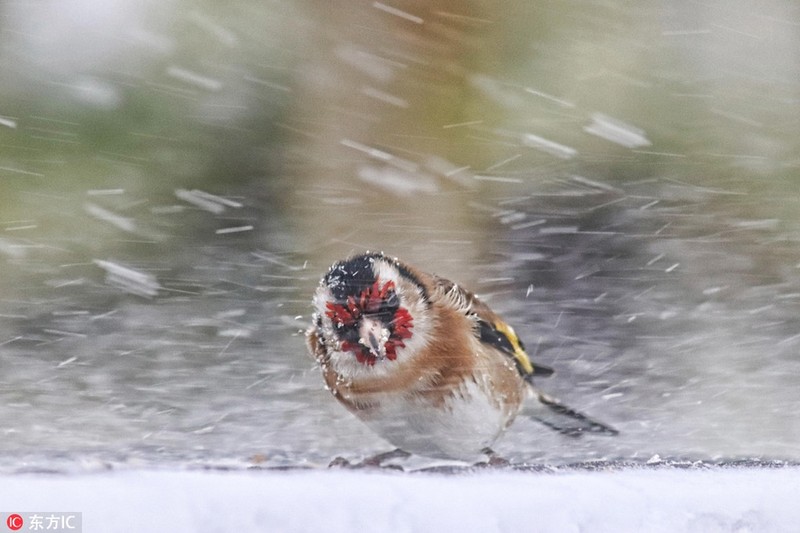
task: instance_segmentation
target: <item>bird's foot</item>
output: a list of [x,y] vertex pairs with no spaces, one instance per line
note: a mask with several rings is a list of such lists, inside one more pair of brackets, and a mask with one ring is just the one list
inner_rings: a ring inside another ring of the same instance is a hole
[[479,468],[507,468],[511,466],[511,463],[506,459],[500,456],[490,448],[485,448],[482,452],[487,456],[487,460],[476,463],[472,466]]
[[384,461],[389,461],[393,459],[408,458],[410,454],[400,449],[396,449],[391,451],[378,454],[367,458],[357,463],[353,463],[342,457],[337,457],[329,464],[329,468],[361,469],[366,468],[386,468],[398,470],[403,470],[402,466],[398,465],[384,465]]

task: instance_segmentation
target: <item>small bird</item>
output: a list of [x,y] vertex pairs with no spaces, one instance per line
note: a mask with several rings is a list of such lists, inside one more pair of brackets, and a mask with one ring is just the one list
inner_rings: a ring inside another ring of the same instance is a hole
[[617,431],[574,410],[532,387],[532,379],[552,375],[553,369],[532,363],[514,329],[469,291],[448,280],[424,272],[382,253],[364,253],[334,263],[323,277],[313,297],[314,315],[306,335],[308,347],[320,366],[326,386],[336,399],[380,436],[404,452],[435,458],[472,460],[483,455],[493,456],[491,446],[516,418],[528,396],[536,397],[545,414],[532,417],[565,435],[578,436],[586,432],[614,435]]

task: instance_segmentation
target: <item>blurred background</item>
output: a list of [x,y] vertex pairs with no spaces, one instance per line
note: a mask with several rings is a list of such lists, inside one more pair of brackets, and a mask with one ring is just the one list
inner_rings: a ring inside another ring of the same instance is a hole
[[303,342],[312,291],[331,262],[361,250],[381,250],[470,287],[514,325],[535,360],[557,369],[541,388],[622,431],[617,438],[567,439],[521,416],[495,449],[512,460],[556,464],[597,459],[800,459],[800,7],[790,0],[677,2],[424,0],[348,1],[29,0],[0,3],[0,471],[92,469],[109,465],[323,465],[339,454],[353,459],[389,448],[330,398]]

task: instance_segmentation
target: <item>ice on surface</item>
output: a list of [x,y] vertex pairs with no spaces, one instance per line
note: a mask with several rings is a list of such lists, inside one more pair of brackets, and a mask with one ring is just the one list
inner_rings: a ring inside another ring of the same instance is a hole
[[268,472],[127,471],[73,476],[6,476],[0,480],[0,498],[7,510],[69,510],[81,512],[88,531],[122,532],[145,531],[193,532],[198,531],[236,531],[242,533],[265,531],[440,531],[491,532],[636,531],[661,532],[702,531],[792,531],[800,521],[800,506],[795,505],[800,483],[800,468],[772,469],[651,470],[639,469],[616,471],[553,473],[488,472],[459,475],[406,475],[344,471]]

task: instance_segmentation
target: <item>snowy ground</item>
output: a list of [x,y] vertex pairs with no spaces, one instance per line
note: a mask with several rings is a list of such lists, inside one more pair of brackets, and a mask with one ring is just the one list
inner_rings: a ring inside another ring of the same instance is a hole
[[8,475],[0,480],[1,512],[30,511],[82,511],[84,532],[124,532],[321,531],[335,532],[370,531],[554,531],[647,531],[750,532],[795,531],[800,518],[796,497],[800,488],[800,468],[639,469],[547,473],[495,471],[455,475],[341,471],[122,471],[74,476]]

